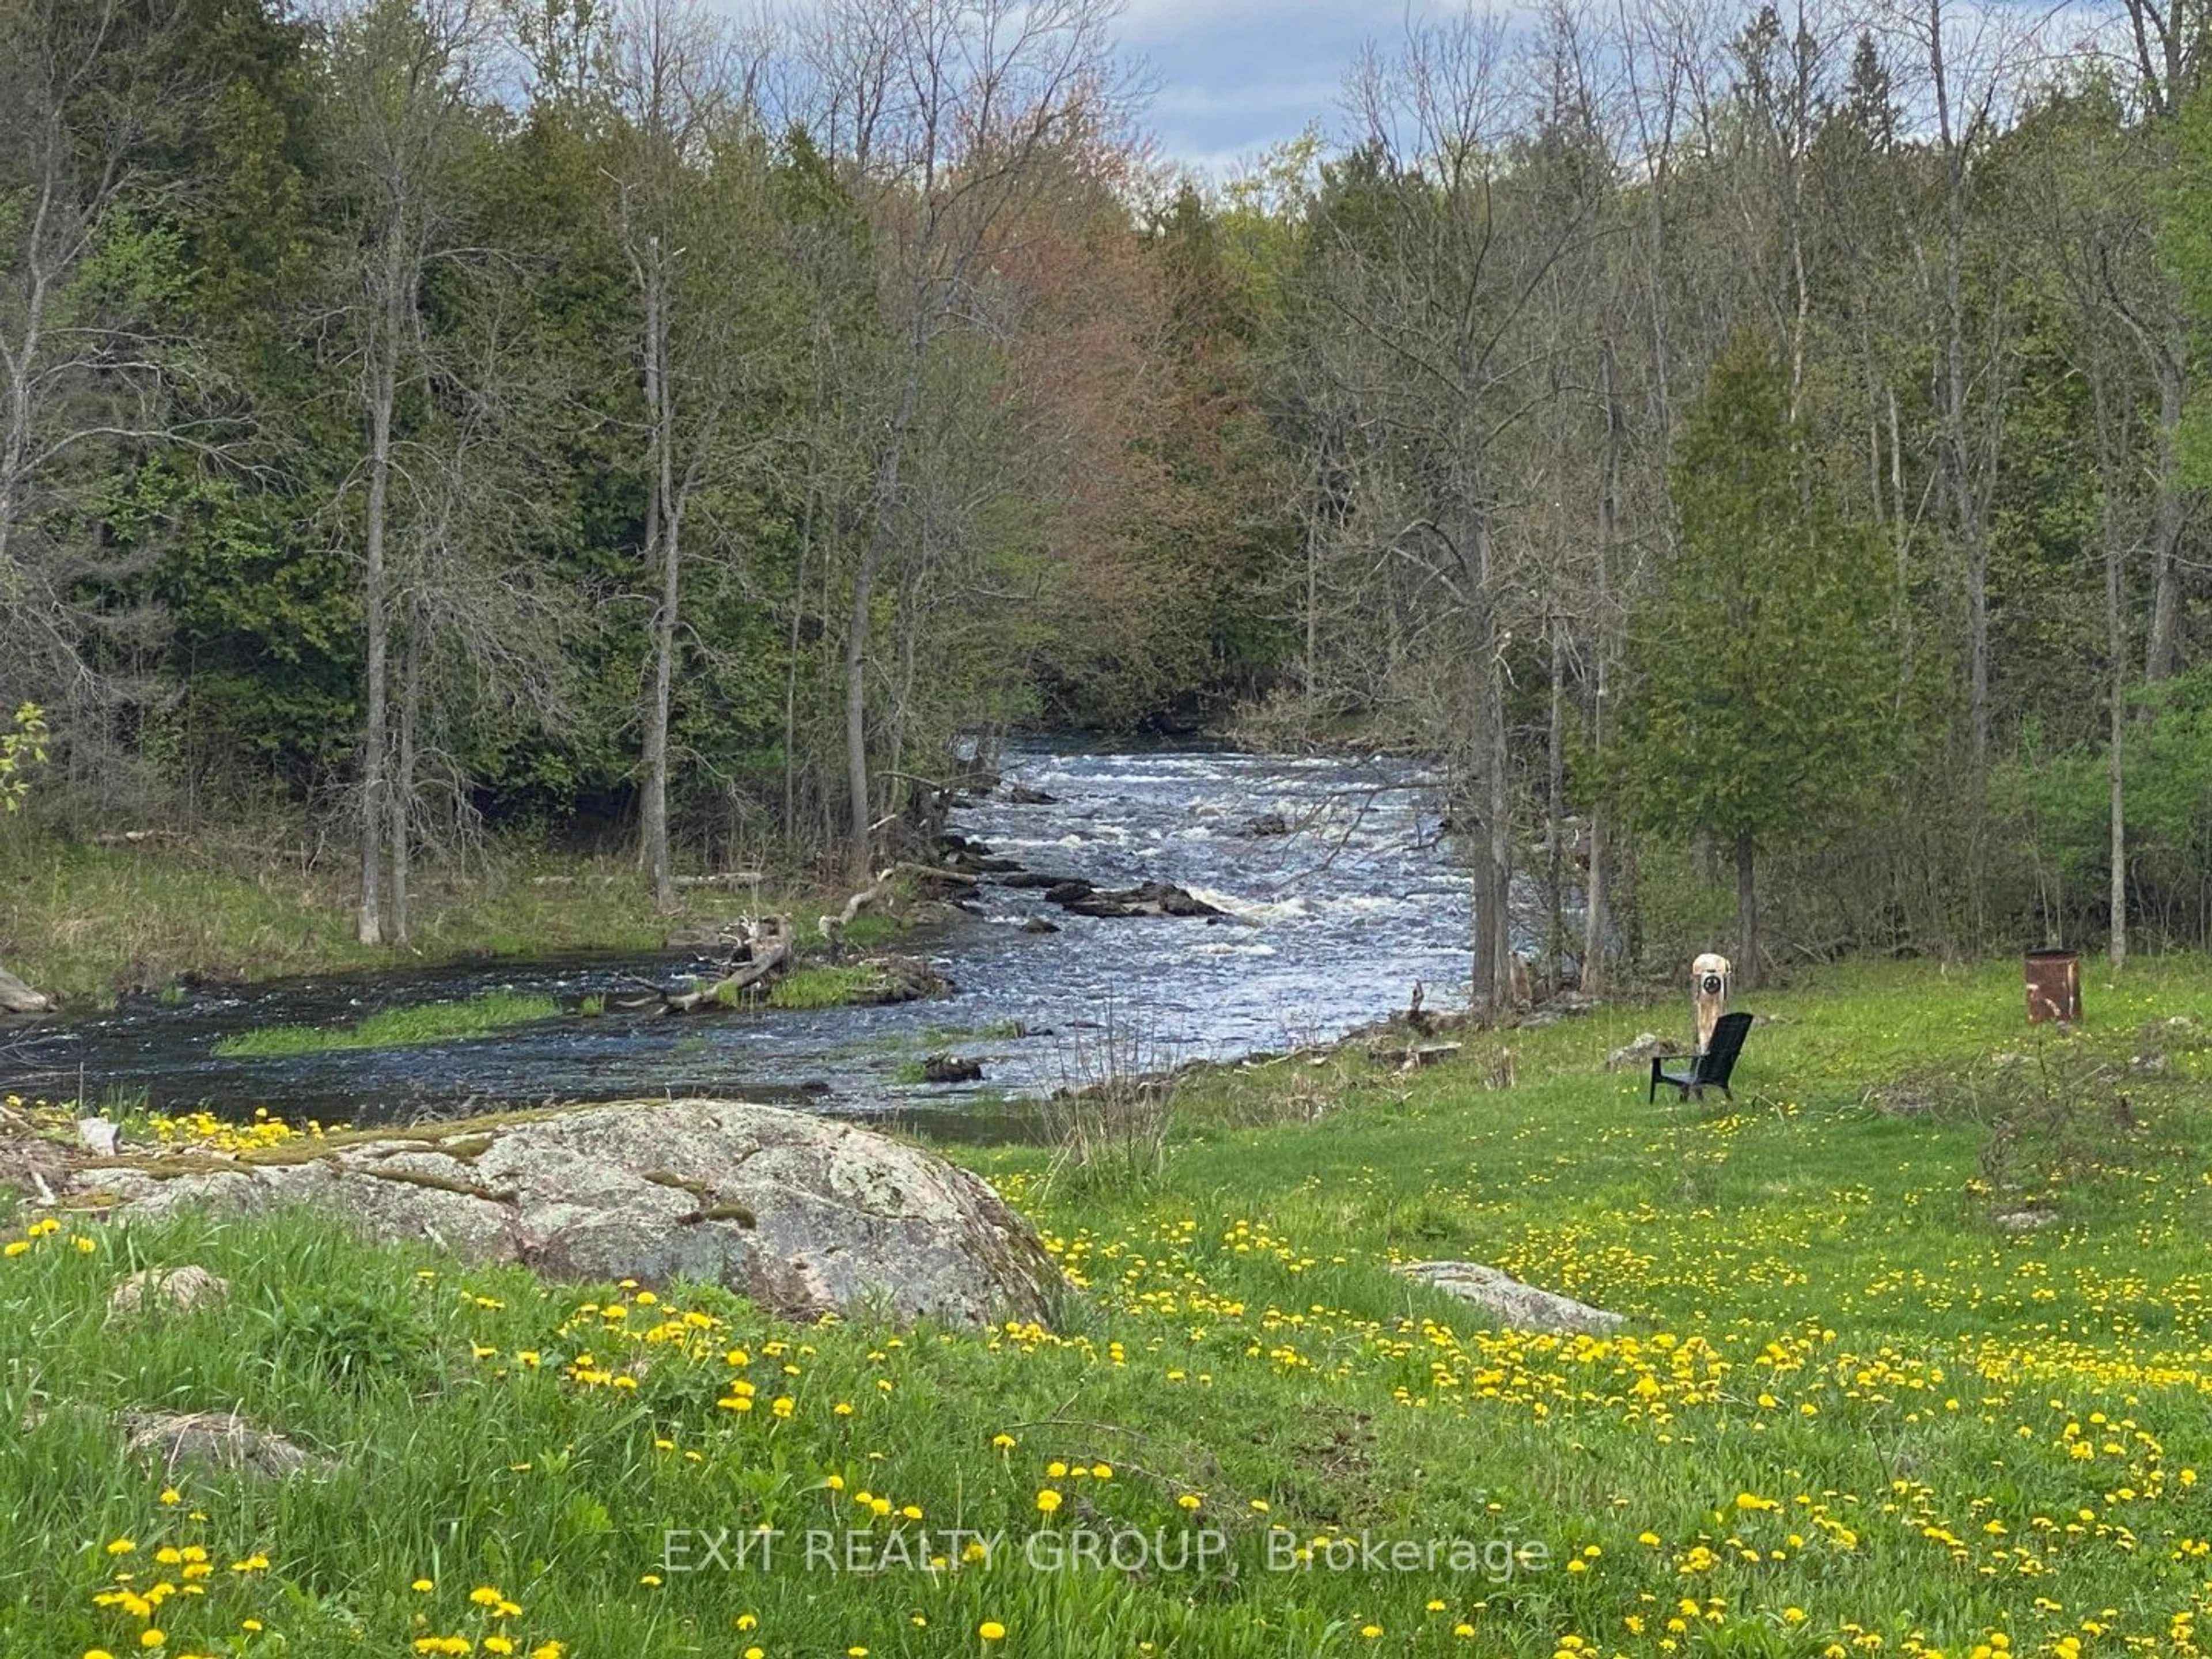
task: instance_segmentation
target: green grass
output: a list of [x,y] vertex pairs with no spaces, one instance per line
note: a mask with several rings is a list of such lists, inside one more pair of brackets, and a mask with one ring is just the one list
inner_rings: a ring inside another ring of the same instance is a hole
[[550,998],[495,991],[463,1002],[442,1002],[391,1009],[369,1016],[350,1026],[322,1028],[294,1026],[258,1029],[221,1038],[212,1052],[224,1057],[274,1057],[429,1043],[479,1036],[557,1016],[559,1009]]
[[877,910],[863,910],[842,931],[841,942],[845,948],[861,951],[875,949],[896,941],[906,931],[895,917]]
[[[94,1599],[125,1571],[138,1590],[179,1574],[157,1551],[204,1547],[210,1593],[161,1609],[167,1651],[331,1659],[498,1627],[470,1591],[496,1589],[520,1652],[554,1640],[580,1656],[901,1655],[1593,1655],[2189,1654],[2207,1612],[2212,1218],[2212,965],[2197,958],[2087,975],[2087,1033],[2072,1039],[2024,1027],[2018,968],[1857,967],[1741,1000],[1759,1013],[1729,1103],[1646,1104],[1641,1075],[1601,1069],[1611,1047],[1687,1021],[1674,1000],[1469,1042],[1459,1060],[1404,1078],[1345,1056],[1213,1074],[1183,1091],[1164,1173],[1140,1183],[1057,1181],[1040,1148],[955,1149],[1033,1215],[1079,1284],[1055,1331],[889,1332],[867,1319],[794,1328],[709,1288],[561,1286],[416,1250],[353,1245],[309,1217],[113,1226],[72,1219],[0,1266],[0,1421],[36,1426],[0,1437],[0,1653],[136,1652],[144,1620]],[[243,1413],[327,1456],[327,1475],[276,1488],[206,1474],[166,1479],[123,1454],[106,1414],[147,1404]],[[1505,1334],[1390,1271],[1395,1260],[1478,1259],[1631,1316],[1626,1334],[1604,1340]],[[1236,1570],[1054,1571],[1027,1540],[1079,1527],[1220,1532]],[[832,1571],[804,1560],[803,1534],[868,1526],[874,1542],[953,1526],[1006,1537],[988,1562],[945,1571]],[[1468,1540],[1475,1571],[1267,1570],[1270,1528],[1287,1541]],[[138,1265],[191,1261],[234,1280],[222,1307],[144,1324],[104,1320],[110,1285]],[[770,1565],[671,1571],[665,1532],[765,1527],[784,1534]],[[2026,1209],[2059,1218],[2025,1234],[1999,1222]]]
[[862,967],[817,966],[799,968],[775,983],[767,998],[771,1006],[787,1010],[815,1010],[847,1006],[878,978],[872,970]]

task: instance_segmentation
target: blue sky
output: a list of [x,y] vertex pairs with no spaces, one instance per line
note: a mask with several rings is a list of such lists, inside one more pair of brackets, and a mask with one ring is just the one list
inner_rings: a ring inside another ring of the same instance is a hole
[[1144,63],[1154,89],[1148,119],[1167,157],[1221,178],[1274,142],[1294,137],[1314,121],[1332,135],[1342,125],[1340,98],[1346,72],[1362,43],[1373,38],[1388,45],[1403,40],[1409,3],[1417,17],[1434,14],[1437,0],[1128,0],[1118,31],[1127,50]]

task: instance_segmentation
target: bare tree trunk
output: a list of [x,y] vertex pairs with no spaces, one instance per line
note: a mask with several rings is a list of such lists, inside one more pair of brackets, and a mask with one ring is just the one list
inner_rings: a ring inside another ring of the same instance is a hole
[[1305,538],[1304,633],[1303,687],[1304,694],[1304,729],[1310,738],[1317,696],[1318,628],[1319,504],[1316,501],[1308,516]]
[[370,369],[370,452],[364,540],[365,713],[363,738],[361,897],[357,937],[363,945],[380,944],[386,937],[380,851],[386,816],[388,724],[388,606],[386,550],[394,416],[403,314],[412,296],[403,292],[404,220],[395,210],[394,222],[386,228],[381,311]]
[[389,828],[391,868],[387,934],[392,943],[403,944],[408,941],[410,924],[410,823],[416,783],[416,743],[422,684],[422,622],[419,616],[410,617],[404,649],[395,769],[390,793]]
[[2118,455],[2104,374],[2093,369],[2093,392],[2102,487],[2100,518],[2103,535],[2106,617],[2108,653],[2108,775],[2110,889],[2109,959],[2116,970],[2124,966],[2128,950],[2124,761],[2129,662],[2124,605],[2124,572],[2121,529],[2118,520]]
[[640,860],[653,890],[656,907],[664,912],[674,908],[674,890],[668,850],[668,729],[679,568],[676,553],[671,503],[672,447],[666,379],[666,295],[659,236],[648,234],[642,268],[645,398],[650,427],[646,551],[648,565],[660,575],[660,590],[653,619],[651,681],[641,747],[646,777],[640,813]]
[[0,602],[16,599],[19,583],[9,561],[13,529],[18,512],[32,428],[31,387],[42,371],[40,359],[47,289],[43,268],[37,264],[37,251],[48,204],[42,198],[39,220],[31,231],[33,264],[27,287],[21,338],[11,350],[0,340],[9,380],[5,428],[0,430]]
[[844,660],[846,735],[849,809],[848,864],[855,883],[866,880],[872,858],[869,763],[866,750],[866,669],[875,561],[872,544],[855,572]]
[[[1601,359],[1607,434],[1602,495],[1600,501],[1600,534],[1594,570],[1594,607],[1596,617],[1590,737],[1593,751],[1601,752],[1606,736],[1606,709],[1614,626],[1611,595],[1613,564],[1620,532],[1621,453],[1625,419],[1618,397],[1613,350],[1608,341]],[[1607,862],[1610,852],[1608,828],[1601,807],[1591,812],[1585,892],[1585,921],[1580,990],[1589,995],[1601,994],[1605,981],[1605,960],[1609,933]]]
[[2120,605],[2119,551],[2116,538],[2108,535],[2106,548],[2106,596],[2107,625],[2112,659],[2109,720],[2110,959],[2115,969],[2124,966],[2128,951],[2126,840],[2124,756],[2127,706],[2125,635]]
[[1559,982],[1567,944],[1564,908],[1565,856],[1565,654],[1560,638],[1560,624],[1555,617],[1550,628],[1550,688],[1546,806],[1548,849],[1547,880],[1548,980],[1555,988]]
[[1585,879],[1585,928],[1579,989],[1587,995],[1598,996],[1606,990],[1605,963],[1610,897],[1607,866],[1611,853],[1608,827],[1602,814],[1592,814],[1588,846],[1589,866]]
[[2175,671],[2178,630],[2182,602],[2179,547],[2187,516],[2179,476],[2179,447],[2185,392],[2182,366],[2166,352],[2160,352],[2156,364],[2160,397],[2158,473],[2152,547],[2152,612],[2145,658],[2145,678],[2154,684],[2169,678]]
[[1911,519],[1906,509],[1900,422],[1895,386],[1886,386],[1890,503],[1894,542],[1895,580],[1893,617],[1897,634],[1899,699],[1900,712],[1913,672],[1913,632],[1911,624],[1910,552],[1911,544]]
[[919,403],[927,343],[919,331],[910,343],[910,359],[899,403],[878,455],[870,534],[855,571],[844,660],[847,757],[850,814],[848,863],[856,884],[866,884],[871,873],[873,822],[867,749],[866,674],[874,581],[890,550],[906,443]]
[[680,584],[680,514],[672,502],[664,516],[660,593],[654,627],[653,682],[647,753],[648,871],[657,908],[664,913],[674,909],[676,896],[670,852],[667,805],[670,778],[669,731],[672,708],[674,649],[678,635]]
[[1757,987],[1763,978],[1759,953],[1759,913],[1754,871],[1754,843],[1748,831],[1738,833],[1734,849],[1737,890],[1739,925],[1735,965],[1738,981],[1747,988]]
[[1489,845],[1486,883],[1492,891],[1488,920],[1489,947],[1492,963],[1490,999],[1492,1010],[1510,1010],[1515,1002],[1514,965],[1510,920],[1512,865],[1512,843],[1504,667],[1501,653],[1493,647],[1486,665],[1484,697],[1486,748],[1485,764],[1486,792],[1486,816]]
[[1481,835],[1468,839],[1474,863],[1474,956],[1471,996],[1476,1012],[1494,1019],[1512,1006],[1513,991],[1509,916],[1511,852],[1504,671],[1498,620],[1489,585],[1492,551],[1488,526],[1477,516],[1465,532],[1462,556],[1469,617],[1470,652],[1480,676],[1474,699],[1473,757],[1477,811],[1481,824]]
[[783,716],[782,822],[785,842],[794,847],[799,839],[796,818],[798,686],[809,560],[812,547],[817,487],[815,447],[808,444],[808,473],[792,584],[792,607],[786,641],[787,655]]

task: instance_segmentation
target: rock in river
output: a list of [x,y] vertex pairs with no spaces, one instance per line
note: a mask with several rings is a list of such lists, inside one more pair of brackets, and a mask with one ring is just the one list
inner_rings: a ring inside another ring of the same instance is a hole
[[717,1281],[788,1317],[874,1310],[903,1324],[924,1317],[973,1326],[997,1318],[1048,1319],[1062,1278],[1027,1223],[979,1178],[931,1154],[854,1125],[779,1108],[726,1100],[689,1099],[557,1109],[515,1120],[422,1127],[338,1145],[310,1159],[171,1171],[155,1159],[111,1162],[83,1171],[77,1186],[112,1194],[120,1216],[157,1216],[194,1206],[251,1212],[298,1204],[349,1218],[371,1237],[427,1239],[476,1261],[520,1261],[556,1279]]
[[1089,890],[1070,898],[1061,898],[1060,888],[1048,890],[1045,897],[1076,915],[1112,919],[1137,916],[1174,917],[1217,917],[1224,913],[1181,888],[1162,882],[1147,882],[1133,888],[1112,891]]

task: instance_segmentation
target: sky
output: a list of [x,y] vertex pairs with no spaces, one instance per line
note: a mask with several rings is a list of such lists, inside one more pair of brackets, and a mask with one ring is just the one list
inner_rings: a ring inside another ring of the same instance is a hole
[[1409,4],[1417,17],[1437,10],[1437,0],[1128,0],[1117,31],[1126,51],[1142,65],[1153,88],[1147,118],[1166,157],[1220,179],[1279,140],[1293,137],[1315,122],[1332,135],[1342,125],[1340,95],[1346,73],[1363,42],[1402,40]]

